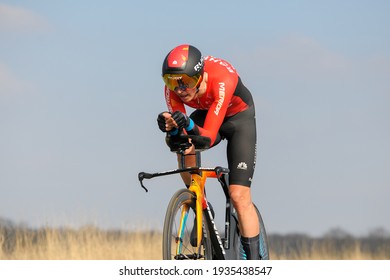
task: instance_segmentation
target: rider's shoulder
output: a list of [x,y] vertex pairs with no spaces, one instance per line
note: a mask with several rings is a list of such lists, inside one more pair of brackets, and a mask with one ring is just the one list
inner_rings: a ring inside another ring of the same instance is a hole
[[220,71],[224,72],[227,70],[228,73],[233,74],[237,74],[237,72],[235,68],[227,61],[225,59],[219,58],[212,56],[206,56],[205,58],[204,56],[205,67],[205,71]]

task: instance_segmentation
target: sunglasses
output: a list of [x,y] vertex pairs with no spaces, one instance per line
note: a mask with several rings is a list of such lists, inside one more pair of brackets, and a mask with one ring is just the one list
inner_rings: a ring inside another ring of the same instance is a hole
[[184,91],[187,89],[192,89],[196,87],[199,83],[201,79],[201,74],[198,74],[194,76],[189,76],[185,74],[164,74],[163,79],[165,84],[170,90],[175,91],[180,90]]

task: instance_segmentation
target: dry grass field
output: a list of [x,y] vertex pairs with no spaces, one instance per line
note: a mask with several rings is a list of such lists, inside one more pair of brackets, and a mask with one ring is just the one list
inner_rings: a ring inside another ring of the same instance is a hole
[[8,232],[6,237],[3,230],[3,237],[0,231],[0,259],[15,259],[20,260],[25,259],[48,260],[118,260],[155,259],[161,259],[161,234],[150,232],[145,233],[141,232],[109,231],[103,231],[90,226],[76,230],[72,229],[52,229],[48,228],[36,230],[24,230],[18,229],[14,231]]
[[[60,229],[45,228],[36,230],[25,228],[0,228],[0,260],[89,260],[146,260],[161,259],[161,233],[148,231],[144,232],[108,231],[90,227],[75,229],[64,228]],[[311,238],[304,235],[269,235],[271,259],[284,260],[288,259],[301,260],[322,260],[326,259],[335,260],[359,260],[390,259],[390,238],[382,236],[373,236],[365,238],[355,238],[350,236],[336,237]]]

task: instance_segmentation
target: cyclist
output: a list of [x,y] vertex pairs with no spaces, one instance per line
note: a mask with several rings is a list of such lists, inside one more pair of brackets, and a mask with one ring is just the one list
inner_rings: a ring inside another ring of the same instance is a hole
[[[160,130],[167,133],[170,138],[174,138],[183,128],[187,134],[192,134],[206,136],[211,139],[211,147],[216,145],[223,139],[227,139],[227,157],[229,170],[229,191],[233,204],[237,211],[242,236],[241,240],[247,259],[259,259],[259,224],[257,214],[251,198],[250,188],[256,160],[256,128],[254,103],[250,92],[243,84],[240,77],[234,67],[228,62],[222,59],[211,56],[203,57],[200,51],[194,46],[185,44],[176,47],[167,54],[162,66],[162,75],[165,85],[165,97],[168,110],[159,114],[157,120]],[[193,146],[186,151],[186,167],[195,166],[195,160]],[[190,186],[190,174],[182,173],[183,180],[186,185]],[[187,117],[185,105],[195,109],[191,115]]]

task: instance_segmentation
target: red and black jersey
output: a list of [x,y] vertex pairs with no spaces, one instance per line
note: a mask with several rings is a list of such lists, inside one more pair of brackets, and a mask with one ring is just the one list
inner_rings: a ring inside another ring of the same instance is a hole
[[203,127],[198,127],[200,135],[210,137],[212,145],[215,142],[218,132],[225,118],[230,117],[238,113],[246,110],[249,106],[253,105],[253,100],[250,92],[242,83],[240,78],[236,70],[231,64],[224,60],[210,56],[204,57],[204,71],[208,73],[207,90],[202,96],[191,101],[192,102],[185,103],[172,91],[165,87],[165,97],[169,112],[179,111],[186,113],[185,105],[197,109],[208,111]]

